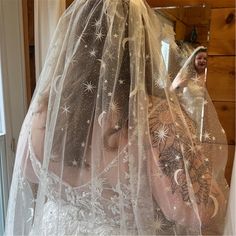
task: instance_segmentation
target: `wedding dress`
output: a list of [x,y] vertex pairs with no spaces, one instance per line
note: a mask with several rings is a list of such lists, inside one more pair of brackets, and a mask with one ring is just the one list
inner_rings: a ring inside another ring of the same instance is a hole
[[195,55],[201,51],[207,49],[203,46],[199,46],[193,51],[184,64],[178,73],[171,86],[171,89],[176,91],[178,97],[181,105],[190,118],[194,121],[197,128],[196,132],[199,139],[202,140],[203,132],[204,113],[205,105],[211,100],[207,92],[205,85],[207,71],[205,68],[205,72],[200,74],[196,72],[195,63]]
[[[228,188],[224,175],[227,153],[226,138],[214,110],[204,121],[205,140],[201,143],[196,137],[196,128],[191,119],[182,109],[175,94],[169,92],[169,78],[161,52],[161,40],[168,41],[173,52],[177,52],[173,33],[165,27],[160,19],[144,0],[75,0],[62,16],[49,49],[48,56],[20,134],[10,194],[5,235],[148,235],[202,235],[208,233],[220,235],[223,231]],[[214,108],[209,102],[209,108]]]

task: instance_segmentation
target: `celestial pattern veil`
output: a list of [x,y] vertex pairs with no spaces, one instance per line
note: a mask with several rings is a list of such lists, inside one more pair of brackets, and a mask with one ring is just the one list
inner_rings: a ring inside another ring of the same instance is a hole
[[6,221],[6,235],[168,235],[188,235],[221,234],[223,229],[228,187],[224,177],[224,169],[227,157],[227,141],[210,99],[207,100],[203,126],[204,140],[200,141],[196,135],[196,124],[180,105],[178,97],[168,89],[170,84],[168,73],[161,52],[161,40],[168,41],[172,51],[178,53],[174,38],[174,33],[166,29],[159,17],[143,0],[75,0],[62,16],[60,20],[49,49],[46,61],[20,134],[17,151],[9,201],[8,213]]

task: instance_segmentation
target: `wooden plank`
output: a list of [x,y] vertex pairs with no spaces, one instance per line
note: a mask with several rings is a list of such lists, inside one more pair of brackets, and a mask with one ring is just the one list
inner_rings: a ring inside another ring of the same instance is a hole
[[[235,1],[233,0],[147,0],[147,3],[152,7],[161,7],[180,6],[195,6],[204,5],[208,5],[212,8],[220,8],[235,7]],[[66,0],[66,7],[68,7],[73,1],[74,0]]]
[[200,24],[196,24],[193,26],[192,24],[192,26],[188,26],[186,29],[186,39],[188,39],[193,29],[194,26],[196,29],[197,35],[197,42],[201,45],[207,45],[208,43],[208,39],[209,25],[201,25],[201,22]]
[[32,92],[32,87],[30,77],[30,67],[29,48],[29,40],[28,33],[29,35],[28,26],[28,7],[27,0],[22,0],[22,8],[23,22],[24,40],[24,49],[25,65],[25,69],[26,77],[25,75],[26,87],[27,105],[29,106],[31,99],[32,95],[31,90]]
[[27,10],[28,16],[28,32],[29,44],[30,46],[34,45],[34,0],[27,0],[27,4],[28,12]]
[[66,8],[67,8],[71,5],[74,0],[66,0]]
[[230,145],[235,145],[235,102],[213,102],[213,103],[215,107],[220,121],[222,126],[224,129],[225,130],[229,146]]
[[205,5],[203,4],[208,5],[212,8],[220,8],[235,7],[235,1],[233,0],[147,0],[147,3],[152,7],[161,7],[180,6],[192,6]]
[[233,56],[208,56],[208,66],[207,83],[207,88],[210,95],[213,101],[235,101],[235,57]]
[[235,158],[235,146],[233,145],[229,145],[228,148],[228,157],[227,164],[225,170],[225,176],[228,183],[230,184],[231,180],[232,172],[233,163]]
[[211,15],[210,36],[209,48],[208,51],[209,55],[235,55],[235,9],[233,8],[227,8],[223,9],[213,9]]

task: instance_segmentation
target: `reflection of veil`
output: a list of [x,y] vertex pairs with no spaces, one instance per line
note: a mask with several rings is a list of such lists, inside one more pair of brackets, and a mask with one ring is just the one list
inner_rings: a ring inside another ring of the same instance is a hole
[[175,89],[178,85],[179,81],[179,77],[183,78],[184,77],[189,78],[187,79],[192,79],[197,77],[197,73],[194,64],[195,57],[198,52],[202,50],[207,50],[207,48],[203,46],[200,46],[193,50],[191,54],[184,63],[178,74],[178,75],[173,82],[173,84],[175,87]]
[[[200,235],[205,232],[220,234],[222,230],[227,191],[223,173],[227,154],[224,146],[218,144],[225,141],[225,134],[218,132],[219,124],[206,130],[206,141],[203,145],[195,138],[195,126],[186,114],[182,112],[176,99],[167,89],[167,75],[161,53],[161,41],[166,33],[159,19],[143,0],[76,0],[61,18],[50,47],[47,59],[32,102],[21,131],[17,152],[9,203],[6,227],[6,235],[191,235]],[[170,44],[175,46],[170,34]]]
[[202,51],[206,52],[206,48],[202,46],[198,46],[192,53],[185,62],[183,66],[172,83],[171,90],[175,90],[179,96],[180,102],[184,109],[195,123],[197,127],[197,135],[201,141],[202,140],[203,132],[203,124],[205,105],[206,101],[205,99],[209,97],[205,88],[206,74],[206,69],[204,74],[198,74],[195,67],[195,58],[198,53]]

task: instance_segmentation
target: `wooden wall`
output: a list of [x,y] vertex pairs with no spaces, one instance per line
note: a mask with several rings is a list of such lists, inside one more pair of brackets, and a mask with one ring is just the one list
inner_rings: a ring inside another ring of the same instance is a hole
[[226,132],[229,146],[229,157],[226,169],[226,177],[229,182],[231,178],[232,166],[234,157],[235,141],[235,8],[227,8],[213,8],[211,12],[210,39],[208,51],[208,70],[207,85],[209,93],[212,99],[217,111],[220,120],[222,125]]
[[35,87],[36,83],[35,66],[35,58],[34,37],[34,0],[22,0],[23,17],[24,31],[24,48],[25,54],[26,74],[26,84],[27,102],[29,106]]

